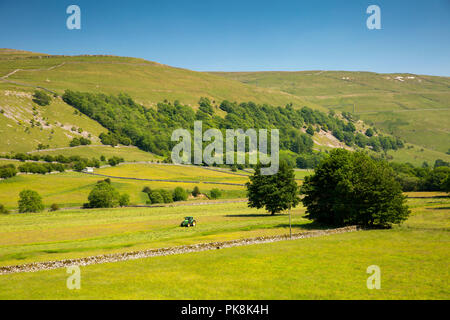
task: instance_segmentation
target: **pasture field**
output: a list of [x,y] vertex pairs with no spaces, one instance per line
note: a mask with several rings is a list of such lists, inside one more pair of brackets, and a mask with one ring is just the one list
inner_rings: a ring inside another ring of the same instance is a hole
[[[155,189],[159,188],[172,190],[178,186],[190,191],[197,185],[204,194],[215,188],[222,190],[222,199],[245,197],[245,186],[232,185],[197,183],[192,183],[188,181],[205,181],[218,182],[245,183],[246,177],[199,168],[193,167],[158,165],[123,164],[118,166],[95,170],[96,172],[108,175],[116,174],[120,177],[135,177],[153,179],[167,179],[185,181],[183,182],[141,181],[140,180],[111,178],[113,186],[121,193],[128,193],[132,204],[144,205],[148,199],[147,195],[141,192],[144,186],[148,186]],[[15,177],[0,181],[0,203],[11,209],[17,208],[18,195],[22,189],[37,190],[42,197],[44,205],[48,207],[53,203],[57,203],[61,207],[69,207],[80,206],[87,201],[89,193],[98,180],[106,179],[105,177],[76,172],[66,172],[43,175],[33,174],[22,174]],[[21,162],[1,161],[1,164],[13,163],[17,166]],[[142,172],[136,168],[143,168]]]
[[196,166],[184,166],[157,164],[123,164],[118,166],[102,168],[95,170],[96,173],[114,176],[139,178],[158,179],[180,180],[183,181],[205,181],[231,183],[245,184],[248,180],[246,176],[235,175],[222,170],[211,170]]
[[[305,239],[151,258],[81,267],[81,290],[70,290],[66,288],[67,273],[64,269],[4,275],[0,276],[0,299],[264,299],[449,299],[450,227],[450,199],[430,197],[423,199],[408,199],[412,214],[405,223],[392,229],[362,231]],[[23,252],[24,262],[41,258],[86,255],[96,251],[57,252],[58,243],[75,248],[74,239],[87,239],[89,233],[113,232],[114,227],[134,229],[134,232],[115,229],[123,234],[122,243],[134,243],[140,234],[146,246],[170,245],[241,236],[278,229],[288,221],[286,214],[272,217],[252,209],[245,208],[245,204],[209,206],[207,211],[196,208],[167,208],[122,210],[75,211],[33,215],[13,215],[1,217],[2,239],[9,239],[10,243],[2,245],[2,257],[8,256],[6,252]],[[378,265],[381,270],[381,290],[368,290],[366,286],[366,268],[371,265]],[[179,217],[192,212],[184,210],[198,210],[199,223],[196,228],[184,229],[176,227]],[[315,228],[302,215],[303,209],[299,207],[294,214],[294,231]],[[41,237],[42,230],[47,230],[46,245]],[[128,226],[119,223],[123,218],[130,222]],[[77,249],[82,250],[84,241],[79,241]],[[17,262],[10,258],[1,264]],[[160,242],[150,240],[153,233]],[[81,234],[73,233],[75,224]],[[97,233],[97,244],[103,238]],[[40,249],[54,252],[44,254]],[[119,249],[108,248],[107,252]],[[135,231],[141,227],[141,234]],[[174,225],[168,226],[170,219]],[[136,249],[131,245],[128,250]]]
[[[287,234],[289,225],[287,215],[278,215],[272,216],[262,210],[248,208],[246,202],[233,203],[149,208],[121,208],[109,209],[69,210],[28,214],[18,214],[0,215],[0,265],[11,265],[37,261],[43,261],[82,257],[101,254],[172,246],[214,241],[221,241],[266,235]],[[311,230],[311,223],[303,217],[304,209],[300,207],[292,211],[294,227],[296,231],[302,229]],[[194,216],[198,223],[195,228],[180,228],[180,224],[185,216]]]

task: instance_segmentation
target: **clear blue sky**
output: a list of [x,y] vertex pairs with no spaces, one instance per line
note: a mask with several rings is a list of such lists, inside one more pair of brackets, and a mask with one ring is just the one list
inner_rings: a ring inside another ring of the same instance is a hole
[[[118,1],[52,0],[10,1],[0,0],[0,47],[20,49],[53,54],[109,54],[138,57],[170,65],[199,71],[212,70],[234,71],[283,70],[361,70],[380,72],[404,72],[450,76],[450,0],[407,1],[401,0],[377,1],[341,0],[329,1],[313,0],[277,1],[255,0],[212,0]],[[66,9],[72,3],[81,7],[82,30],[67,30],[66,25]],[[366,9],[371,3],[381,7],[381,30],[368,30],[366,26]]]

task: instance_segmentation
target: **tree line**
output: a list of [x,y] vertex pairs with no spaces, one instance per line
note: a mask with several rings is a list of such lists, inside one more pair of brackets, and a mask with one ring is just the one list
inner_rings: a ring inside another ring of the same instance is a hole
[[99,136],[103,144],[114,145],[120,144],[127,145],[134,145],[143,150],[163,156],[168,157],[175,143],[170,140],[172,130],[182,128],[193,131],[194,121],[199,120],[203,121],[203,130],[214,128],[221,129],[224,135],[226,129],[280,129],[280,149],[292,152],[298,155],[309,156],[303,158],[302,165],[316,165],[319,160],[308,161],[313,153],[313,142],[312,137],[317,131],[324,130],[332,132],[337,139],[351,146],[355,145],[364,148],[368,146],[376,151],[395,149],[403,147],[403,143],[400,139],[388,136],[374,135],[373,130],[363,134],[357,132],[352,118],[339,117],[332,112],[328,114],[306,107],[294,109],[291,103],[283,107],[276,107],[265,104],[256,104],[252,102],[237,103],[224,100],[218,105],[204,97],[199,100],[197,110],[178,101],[172,103],[167,101],[157,104],[156,108],[147,108],[137,103],[129,96],[125,94],[120,94],[116,96],[96,93],[89,93],[66,90],[63,96],[65,102],[96,121],[109,130]]

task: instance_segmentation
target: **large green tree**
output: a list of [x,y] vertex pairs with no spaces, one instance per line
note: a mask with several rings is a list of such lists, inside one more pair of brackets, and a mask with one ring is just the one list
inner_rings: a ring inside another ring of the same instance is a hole
[[300,192],[304,195],[302,202],[307,208],[307,217],[318,222],[339,226],[347,225],[380,226],[384,227],[403,222],[409,216],[409,210],[405,203],[406,198],[402,193],[401,186],[396,180],[394,170],[384,161],[377,161],[360,152],[352,152],[342,149],[336,149],[331,152],[329,157],[322,161],[316,169],[314,175],[306,177]]
[[264,208],[273,215],[277,213],[297,206],[300,201],[299,196],[299,188],[295,180],[294,170],[285,161],[281,161],[279,165],[279,169],[277,173],[272,175],[261,175],[261,165],[257,165],[255,172],[250,178],[250,181],[246,183],[247,189],[247,195],[249,200],[248,205],[249,207]]
[[43,205],[41,196],[35,191],[31,190],[22,190],[19,195],[19,199],[18,203],[19,207],[19,213],[34,212],[40,212],[44,209],[44,205]]
[[84,205],[84,207],[89,208],[111,208],[120,206],[124,206],[129,204],[129,196],[125,194],[121,195],[119,193],[107,180],[102,180],[97,183],[89,194],[88,199],[89,202]]

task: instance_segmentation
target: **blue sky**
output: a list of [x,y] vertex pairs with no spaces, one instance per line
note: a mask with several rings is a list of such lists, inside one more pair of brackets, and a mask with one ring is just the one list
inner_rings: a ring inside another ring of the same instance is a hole
[[[109,54],[138,57],[170,65],[199,71],[212,70],[236,71],[285,70],[359,70],[381,72],[404,72],[450,76],[450,0],[406,1],[400,0],[378,1],[312,1],[218,0],[136,1],[33,0],[25,1],[0,1],[0,47],[20,49],[53,54]],[[81,30],[68,30],[66,26],[66,7],[76,3],[81,9]],[[369,30],[366,26],[366,8],[374,3],[381,8],[381,30]]]

